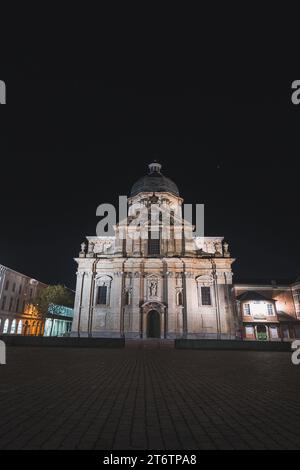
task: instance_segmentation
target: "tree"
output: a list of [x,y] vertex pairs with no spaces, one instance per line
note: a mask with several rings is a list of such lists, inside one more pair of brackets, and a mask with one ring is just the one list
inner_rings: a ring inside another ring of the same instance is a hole
[[62,285],[50,285],[42,290],[36,303],[39,309],[43,316],[46,316],[50,304],[59,306],[63,306],[72,308],[74,304],[74,297],[73,293],[69,289]]

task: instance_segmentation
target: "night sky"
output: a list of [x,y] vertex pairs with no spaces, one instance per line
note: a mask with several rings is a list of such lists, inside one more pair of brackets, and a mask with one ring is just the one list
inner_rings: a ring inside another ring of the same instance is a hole
[[205,203],[205,231],[207,236],[224,236],[236,261],[233,267],[235,281],[252,280],[293,280],[300,274],[299,225],[299,171],[297,162],[300,152],[299,128],[300,108],[291,103],[291,82],[300,77],[295,76],[274,80],[258,76],[241,79],[238,75],[212,79],[204,76],[193,87],[170,82],[140,83],[136,86],[117,88],[100,80],[67,79],[43,75],[42,66],[26,57],[22,68],[7,61],[0,77],[7,82],[7,106],[1,106],[0,150],[1,154],[1,206],[0,263],[47,283],[62,283],[74,289],[76,265],[72,258],[77,255],[85,235],[95,235],[97,221],[96,208],[101,202],[116,203],[119,195],[127,195],[133,183],[147,172],[147,167],[156,153],[163,166],[162,172],[175,181],[186,203]]

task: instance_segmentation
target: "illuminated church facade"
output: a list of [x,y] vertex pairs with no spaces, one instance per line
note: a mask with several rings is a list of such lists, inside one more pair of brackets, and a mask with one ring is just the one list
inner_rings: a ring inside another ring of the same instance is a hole
[[[236,312],[232,300],[232,258],[222,237],[198,237],[193,234],[193,228],[186,223],[184,231],[178,220],[182,220],[183,200],[175,183],[161,173],[161,164],[153,163],[149,165],[149,173],[137,181],[132,187],[128,201],[128,217],[125,226],[117,225],[113,236],[87,236],[88,247],[82,243],[82,249],[76,261],[78,265],[74,319],[71,335],[103,337],[145,338],[218,337],[235,338],[237,326]],[[170,214],[168,238],[162,236],[164,229],[161,219],[157,221],[155,226],[150,227],[151,223],[148,219],[140,227],[134,226],[135,232],[139,232],[139,237],[131,237],[132,223],[140,214],[142,206],[150,214],[154,205],[163,213]],[[178,231],[183,234],[180,238]]]
[[[192,226],[182,219],[183,202],[176,184],[161,173],[161,165],[155,162],[149,165],[149,172],[133,185],[128,199],[127,218],[116,225],[113,236],[87,236],[88,246],[84,242],[76,262],[78,266],[74,318],[72,328],[72,336],[143,338],[206,338],[287,341],[300,337],[300,280],[291,284],[279,285],[273,282],[268,284],[232,284],[232,265],[234,261],[223,237],[212,237],[196,236]],[[161,214],[169,214],[168,225],[161,216],[154,222],[150,216],[156,207]],[[144,208],[148,215],[142,223],[134,223],[139,217]],[[163,236],[166,227],[168,236]]]

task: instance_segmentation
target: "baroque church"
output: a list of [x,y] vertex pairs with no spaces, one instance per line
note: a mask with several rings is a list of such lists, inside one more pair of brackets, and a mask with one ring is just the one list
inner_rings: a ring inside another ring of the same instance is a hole
[[[232,265],[234,261],[228,250],[228,245],[222,237],[209,237],[197,236],[193,230],[193,226],[183,219],[183,201],[176,184],[162,173],[160,164],[156,162],[150,164],[148,173],[133,184],[128,200],[128,217],[115,226],[114,236],[87,236],[88,246],[84,243],[76,261],[78,266],[74,317],[72,329],[72,336],[143,338],[195,338],[202,337],[235,338],[237,327],[237,320],[232,299]],[[167,237],[163,236],[165,229],[164,217],[153,218],[149,216],[143,219],[143,223],[134,224],[135,219],[139,218],[142,207],[150,215],[158,206],[160,214],[169,213]]]
[[74,316],[72,324],[73,310],[60,306],[51,307],[45,317],[37,308],[37,300],[41,291],[46,288],[45,284],[0,265],[0,335],[61,336],[147,338],[173,339],[178,338],[231,339],[255,341],[292,341],[300,336],[300,278],[278,283],[274,280],[264,280],[232,284],[232,265],[234,261],[229,252],[227,243],[220,237],[205,237],[197,225],[195,231],[191,221],[187,221],[189,213],[186,205],[183,212],[183,200],[175,183],[162,174],[160,163],[150,163],[148,173],[134,184],[120,211],[123,215],[117,225],[114,216],[109,231],[104,230],[104,218],[97,227],[97,236],[87,237],[88,244],[82,242],[80,255],[75,260],[78,266]]

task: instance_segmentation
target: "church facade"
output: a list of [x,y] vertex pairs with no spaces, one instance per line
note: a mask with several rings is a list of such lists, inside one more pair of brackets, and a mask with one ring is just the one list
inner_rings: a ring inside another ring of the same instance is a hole
[[[239,320],[234,306],[232,286],[232,265],[234,261],[228,250],[228,245],[222,237],[203,237],[195,236],[191,225],[185,224],[182,217],[183,200],[175,183],[161,173],[161,165],[155,162],[150,164],[148,174],[137,181],[132,187],[128,201],[128,216],[125,221],[116,225],[114,236],[87,236],[88,246],[83,242],[81,251],[75,260],[78,266],[74,316],[71,335],[79,336],[141,338],[193,338],[202,337],[235,338]],[[154,205],[160,214],[169,214],[166,233],[165,218],[160,215],[156,220],[149,215],[154,211]],[[148,216],[142,223],[134,224],[145,208]]]

